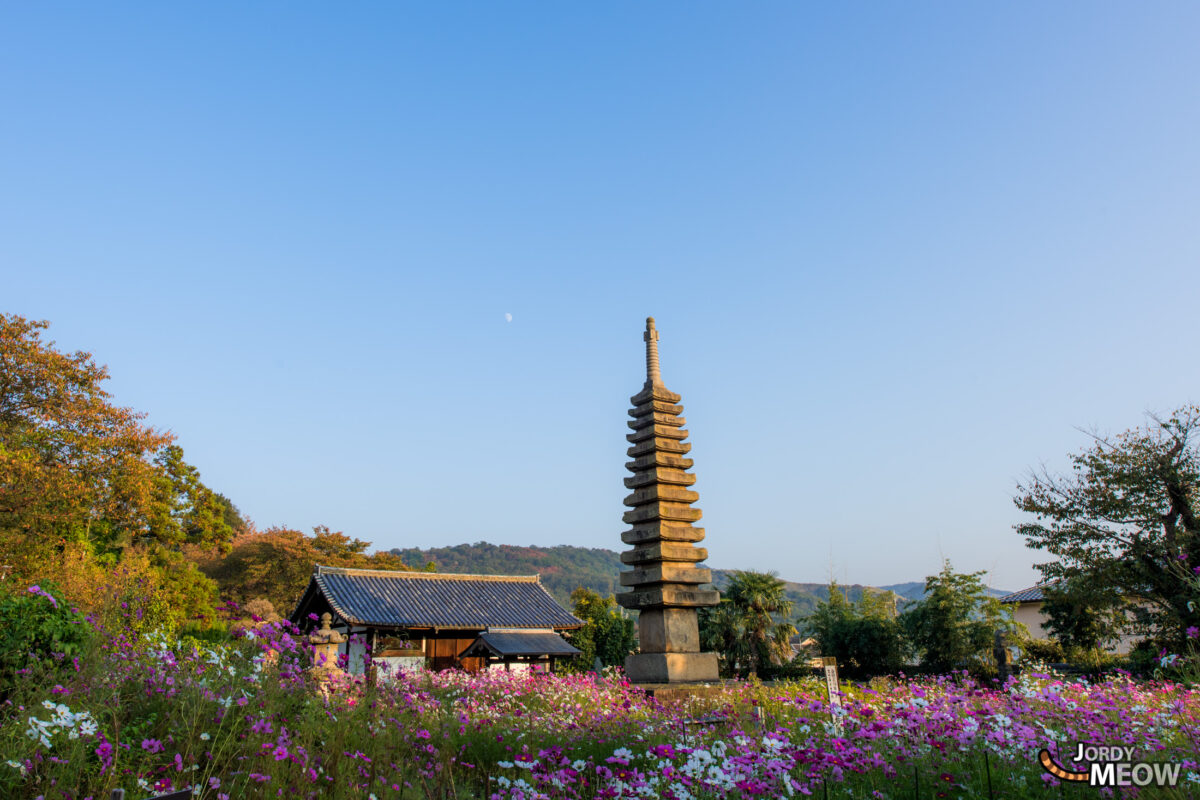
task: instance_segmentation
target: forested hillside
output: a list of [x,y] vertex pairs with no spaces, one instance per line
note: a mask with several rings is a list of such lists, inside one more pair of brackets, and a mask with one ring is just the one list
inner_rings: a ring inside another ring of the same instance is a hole
[[476,574],[539,575],[543,584],[560,602],[569,607],[569,594],[577,587],[586,587],[606,596],[619,591],[618,574],[624,568],[616,552],[599,548],[585,548],[567,545],[544,547],[531,546],[495,545],[483,541],[472,544],[465,544],[449,547],[426,549],[408,548],[391,550],[405,563],[418,569],[432,561],[439,572]]

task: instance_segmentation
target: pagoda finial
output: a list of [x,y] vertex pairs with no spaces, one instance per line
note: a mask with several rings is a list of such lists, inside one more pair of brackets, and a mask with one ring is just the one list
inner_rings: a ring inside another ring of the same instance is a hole
[[644,337],[646,348],[647,386],[662,385],[658,349],[658,340],[659,336],[655,326],[655,321],[653,317],[648,317],[646,321],[646,330]]

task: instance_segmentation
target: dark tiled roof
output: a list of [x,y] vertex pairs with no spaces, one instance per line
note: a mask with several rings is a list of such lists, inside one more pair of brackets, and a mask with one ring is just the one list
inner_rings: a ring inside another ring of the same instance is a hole
[[319,594],[338,616],[350,624],[386,627],[411,628],[485,629],[491,627],[566,629],[580,627],[583,623],[560,606],[541,585],[537,576],[458,575],[418,572],[331,568],[318,565],[303,599],[293,616],[293,621],[302,624],[310,605],[318,604]]
[[1005,603],[1036,602],[1044,600],[1043,589],[1042,585],[1031,587],[1000,597],[998,602]]
[[509,656],[513,657],[550,655],[555,656],[567,656],[579,654],[581,651],[572,646],[556,633],[544,632],[488,632],[483,634],[463,652],[462,657],[477,655],[489,655],[499,657]]

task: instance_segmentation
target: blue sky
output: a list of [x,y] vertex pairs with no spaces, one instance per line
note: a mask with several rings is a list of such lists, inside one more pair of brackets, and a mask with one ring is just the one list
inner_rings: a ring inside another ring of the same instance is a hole
[[1015,483],[1037,465],[1061,468],[1088,440],[1076,427],[1118,431],[1200,397],[1195,359],[1200,203],[1200,8],[1192,4],[711,4],[261,4],[9,4],[0,22],[0,310],[49,321],[61,348],[89,350],[110,367],[115,397],[174,433],[208,484],[231,497],[260,527],[327,524],[386,548],[480,541],[621,548],[625,411],[644,378],[641,333],[646,315],[659,319],[664,381],[683,396],[713,566],[773,570],[792,580],[891,583],[936,573],[943,556],[1009,590],[1033,583],[1036,554],[1013,532]]

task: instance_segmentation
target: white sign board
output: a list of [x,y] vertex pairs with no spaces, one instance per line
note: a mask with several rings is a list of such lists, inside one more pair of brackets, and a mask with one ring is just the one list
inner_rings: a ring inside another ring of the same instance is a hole
[[832,722],[838,736],[842,736],[844,731],[841,716],[842,701],[839,683],[836,658],[830,657],[822,657],[814,661],[813,665],[823,668],[831,714]]

